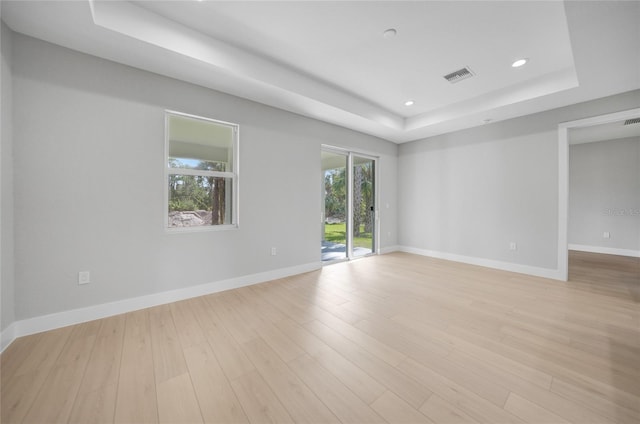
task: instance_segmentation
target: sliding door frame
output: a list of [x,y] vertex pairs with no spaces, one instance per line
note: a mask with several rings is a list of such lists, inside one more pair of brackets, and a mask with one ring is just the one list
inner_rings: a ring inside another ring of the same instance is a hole
[[[327,261],[328,264],[345,260],[351,260],[378,254],[379,252],[379,185],[379,156],[352,149],[344,148],[323,144],[320,150],[347,156],[346,166],[347,186],[346,191],[347,195],[346,226],[346,258],[333,261]],[[372,235],[372,252],[368,254],[355,257],[353,251],[353,187],[354,178],[353,173],[353,156],[371,160],[373,164],[374,192],[373,190],[374,202],[374,219]],[[323,215],[323,226],[325,217]]]

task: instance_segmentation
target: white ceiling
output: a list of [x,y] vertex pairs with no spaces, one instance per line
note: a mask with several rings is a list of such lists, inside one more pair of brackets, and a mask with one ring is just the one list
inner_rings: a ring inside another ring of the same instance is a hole
[[[2,19],[15,31],[90,54],[218,90],[401,143],[456,130],[546,110],[640,88],[640,2],[634,1],[355,1],[233,1],[76,1],[2,1]],[[451,85],[442,76],[466,66],[476,74],[471,78]],[[524,67],[515,69],[509,65],[522,56],[530,60]],[[394,27],[397,36],[385,39],[383,32]],[[409,108],[403,103],[410,98],[416,103]]]

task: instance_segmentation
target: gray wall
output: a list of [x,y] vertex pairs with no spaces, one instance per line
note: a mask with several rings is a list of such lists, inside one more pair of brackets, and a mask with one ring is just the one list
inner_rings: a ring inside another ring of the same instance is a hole
[[[569,243],[586,246],[640,251],[640,137],[581,144],[570,146],[569,203]],[[610,232],[611,239],[603,238],[603,232]]]
[[0,87],[0,126],[1,130],[0,139],[0,264],[0,332],[13,322],[15,318],[14,301],[14,267],[13,244],[13,175],[12,152],[12,86],[11,63],[11,31],[1,22],[0,48],[1,52]]
[[[8,75],[13,82],[13,96],[2,95],[2,262],[3,328],[11,321],[279,269],[319,262],[320,145],[324,143],[379,155],[381,247],[404,246],[551,269],[556,268],[558,191],[557,123],[624,110],[640,106],[638,91],[397,146],[392,143],[238,98],[82,54],[13,33],[11,64],[13,73],[3,72],[3,85]],[[163,228],[164,108],[239,123],[241,130],[240,229],[231,231],[167,235]],[[92,284],[77,286],[77,271],[91,270]],[[3,71],[7,68],[6,36],[3,32]],[[517,252],[507,249],[510,241],[518,242]],[[5,272],[5,263],[15,264],[15,285],[11,266]],[[271,245],[278,247],[278,256],[270,256]]]
[[[557,127],[559,123],[634,108],[640,106],[640,90],[606,98],[400,145],[398,162],[399,202],[402,207],[398,218],[399,228],[399,244],[406,247],[548,269],[557,269],[558,211],[558,137]],[[511,241],[518,243],[516,252],[508,249]]]
[[[391,204],[390,209],[380,208],[381,229],[382,247],[396,245],[396,202],[397,146],[392,143],[245,100],[68,50],[14,33],[13,55],[14,101],[16,316],[18,320],[82,307],[320,261],[320,148],[322,143],[364,150],[380,155],[380,205]],[[164,108],[240,124],[240,229],[204,233],[166,234],[163,227],[164,159]],[[91,270],[91,285],[77,285],[77,271]],[[271,245],[278,248],[278,256],[270,256]]]

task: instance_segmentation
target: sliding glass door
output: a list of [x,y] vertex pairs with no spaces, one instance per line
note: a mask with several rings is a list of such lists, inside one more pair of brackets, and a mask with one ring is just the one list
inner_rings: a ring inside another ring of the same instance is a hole
[[374,251],[375,216],[375,159],[352,155],[352,223],[351,227],[353,244],[352,253],[354,257],[364,256],[370,254]]
[[348,210],[348,185],[347,170],[348,154],[329,150],[322,150],[322,204],[321,221],[322,243],[321,249],[323,262],[343,260],[348,258],[347,246]]
[[376,206],[376,158],[334,148],[323,147],[321,157],[322,169],[321,206],[322,261],[326,263],[365,256],[376,252],[376,242],[375,238],[377,225]]

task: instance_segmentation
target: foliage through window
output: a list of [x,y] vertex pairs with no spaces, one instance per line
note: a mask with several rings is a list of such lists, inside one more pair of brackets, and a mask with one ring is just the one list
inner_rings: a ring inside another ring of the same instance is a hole
[[[365,159],[353,164],[353,171],[353,216],[354,236],[358,237],[363,233],[372,234],[374,221],[370,208],[373,204],[374,188],[373,184],[374,178],[373,160]],[[341,167],[326,170],[324,174],[325,198],[325,221],[334,223],[345,222],[346,212],[347,184],[346,167]]]
[[237,225],[237,171],[238,129],[237,125],[179,113],[167,111],[166,115],[167,203],[168,208],[167,223],[168,228],[227,226]]

